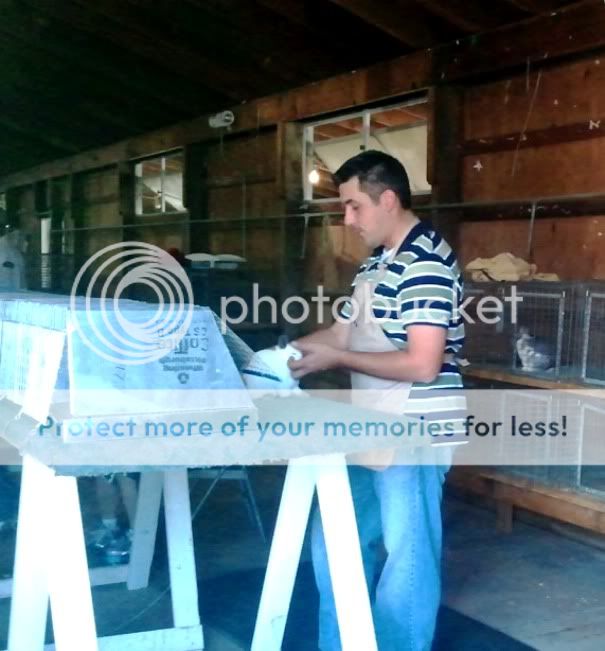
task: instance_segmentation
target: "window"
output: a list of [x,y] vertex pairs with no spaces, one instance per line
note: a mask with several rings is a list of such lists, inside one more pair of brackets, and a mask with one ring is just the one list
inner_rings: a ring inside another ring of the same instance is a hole
[[425,98],[400,104],[370,109],[361,112],[315,122],[305,127],[304,148],[303,183],[305,200],[314,202],[331,201],[338,197],[338,192],[332,181],[331,174],[349,158],[364,150],[375,149],[392,155],[403,163],[409,175],[412,194],[428,194],[432,190],[427,180],[427,103]]
[[140,215],[176,213],[185,211],[183,200],[183,179],[184,159],[183,152],[179,152],[135,163],[135,214]]

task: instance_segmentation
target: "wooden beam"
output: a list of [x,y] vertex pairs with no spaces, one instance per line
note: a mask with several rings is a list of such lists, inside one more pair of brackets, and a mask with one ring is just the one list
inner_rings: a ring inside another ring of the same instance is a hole
[[401,0],[397,3],[378,3],[371,0],[330,0],[335,4],[345,10],[350,12],[405,44],[415,48],[428,47],[440,41],[443,35],[433,29],[430,15],[417,7],[409,6],[401,6],[406,0]]
[[[488,368],[481,368],[480,366],[472,365],[463,369],[463,375],[471,378],[485,380],[498,383],[502,383],[536,389],[541,389],[553,391],[576,391],[586,396],[590,390],[590,385],[583,384],[578,382],[571,382],[551,380],[535,377],[527,374],[515,373],[511,371]],[[603,397],[603,390],[597,389],[598,397]]]
[[491,2],[488,7],[482,0],[478,2],[466,0],[416,0],[417,3],[424,7],[427,11],[439,16],[453,25],[467,32],[473,33],[495,28],[510,20],[510,12],[503,12],[498,4]]
[[[341,52],[345,55],[344,60],[352,68],[370,64],[377,60],[387,60],[401,53],[401,41],[391,37],[376,27],[360,19],[351,12],[343,12],[337,5],[325,2],[315,3],[304,0],[255,0],[255,4],[260,5],[277,15],[304,29],[305,38],[321,42],[323,51],[328,46],[330,52]],[[361,48],[356,46],[360,42],[367,42],[371,40],[371,47]],[[270,17],[267,22],[274,22]]]
[[66,142],[60,138],[45,134],[43,131],[34,130],[15,120],[8,117],[2,113],[0,116],[0,130],[7,130],[18,134],[18,137],[35,143],[42,144],[46,147],[54,149],[57,153],[64,154],[74,153],[80,150],[78,146],[71,143]]
[[[421,51],[285,92],[234,106],[235,123],[231,132],[243,132],[277,124],[281,121],[299,120],[395,97],[440,83],[448,83],[453,79],[461,81],[489,71],[517,71],[526,67],[528,59],[535,68],[554,60],[605,47],[605,4],[600,0],[587,0],[550,16],[540,17],[515,26],[500,29],[493,33],[475,37],[427,51]],[[55,161],[0,179],[0,189],[30,182],[34,179],[80,171],[181,147],[189,143],[215,138],[219,133],[208,127],[208,114],[204,116],[64,160]],[[511,47],[511,42],[516,42],[519,34],[519,46]],[[545,59],[545,42],[548,54]]]
[[443,213],[451,212],[461,212],[464,216],[463,221],[468,222],[484,221],[521,220],[526,220],[531,217],[534,203],[535,203],[535,219],[540,219],[556,217],[573,217],[605,214],[605,195],[597,194],[593,195],[580,195],[576,197],[557,197],[536,199],[535,201],[524,199],[499,202],[481,202],[474,204],[459,204],[449,208],[440,208],[439,211]]
[[512,25],[461,40],[435,49],[435,66],[441,83],[471,78],[490,72],[509,70],[530,65],[535,68],[556,59],[605,47],[605,3],[601,0],[584,0],[547,15],[543,15]]
[[[243,77],[254,78],[262,92],[271,92],[282,86],[300,83],[300,74],[296,74],[290,64],[295,55],[286,58],[275,56],[276,52],[287,50],[287,39],[290,35],[292,51],[297,53],[310,47],[309,40],[298,38],[296,34],[283,33],[291,26],[284,20],[286,30],[275,24],[275,16],[268,13],[272,20],[255,19],[254,14],[256,10],[249,2],[244,7],[241,2],[231,7],[228,2],[220,3],[217,9],[212,1],[191,0],[178,3],[155,2],[150,4],[148,0],[123,0],[132,12],[146,18],[145,24],[151,35],[157,30],[157,25],[171,24],[171,39],[199,54],[221,62],[225,68],[238,71]],[[241,34],[246,33],[246,38],[242,39]],[[272,35],[279,41],[274,43]]]
[[[184,202],[189,214],[189,220],[207,219],[209,215],[208,206],[209,188],[208,181],[208,166],[207,162],[208,152],[208,147],[201,143],[197,143],[186,146],[185,151],[185,160],[183,180],[184,186]],[[199,223],[189,224],[189,252],[210,252],[210,229]]]
[[[78,103],[74,103],[70,85],[60,86],[56,84],[41,98],[41,89],[52,79],[61,79],[67,73],[54,61],[43,60],[34,65],[27,57],[15,55],[12,61],[19,63],[18,67],[11,68],[0,64],[0,76],[3,80],[3,90],[0,102],[4,116],[14,119],[16,123],[47,136],[65,140],[71,151],[82,151],[99,142],[99,133],[103,133],[107,139],[116,139],[125,135],[133,135],[157,125],[161,118],[156,111],[152,114],[146,110],[140,111],[136,117],[128,110],[117,112],[111,110],[112,98],[101,94],[103,89],[97,87],[94,79],[89,77],[80,85],[77,73],[69,74],[69,83],[79,87]],[[117,95],[113,101],[113,106],[122,105],[122,101]],[[12,48],[4,48],[5,55],[11,56]],[[43,100],[45,112],[39,109]]]
[[[432,198],[436,204],[461,201],[461,176],[462,172],[458,146],[463,134],[463,115],[464,95],[461,87],[437,87],[431,90],[429,97],[428,143],[427,178],[432,187]],[[433,224],[453,248],[457,249],[458,230],[461,217],[460,212],[452,211],[446,214],[437,211],[431,215]]]
[[299,0],[256,0],[256,3],[294,23],[305,27],[309,27],[309,19],[308,10],[303,2]]
[[[196,85],[196,91],[183,84],[171,94],[165,91],[165,79],[152,64],[138,59],[129,52],[116,52],[116,48],[89,34],[78,34],[70,27],[56,20],[57,6],[38,3],[33,0],[22,0],[23,4],[15,5],[3,9],[3,19],[0,23],[0,36],[3,44],[19,46],[20,57],[26,53],[37,57],[38,64],[42,54],[45,65],[52,61],[63,68],[63,76],[68,65],[69,79],[73,76],[76,81],[86,77],[95,82],[101,91],[109,97],[115,92],[123,98],[126,92],[135,93],[159,111],[177,111],[183,115],[189,113],[193,106],[199,106],[200,86]],[[46,25],[43,38],[36,36],[35,27],[31,25],[33,14]]]
[[[230,133],[243,133],[276,124],[281,121],[293,121],[317,115],[360,105],[425,87],[431,76],[431,57],[429,52],[418,52],[398,59],[334,77],[289,91],[231,107],[235,120]],[[46,163],[26,172],[20,172],[0,179],[0,189],[30,183],[32,178],[60,176],[142,157],[182,147],[187,144],[218,138],[221,132],[208,126],[208,114],[200,117],[66,159]]]
[[593,120],[586,120],[579,123],[557,126],[518,133],[512,133],[490,138],[483,138],[465,141],[460,147],[462,156],[476,155],[534,147],[553,145],[581,140],[605,137],[605,117]]
[[[286,216],[296,212],[303,199],[302,169],[303,125],[295,123],[280,123],[277,128],[276,145],[276,157],[278,174],[277,191],[282,200],[282,208]],[[282,221],[280,249],[280,297],[283,304],[290,296],[301,296],[304,276],[304,260],[301,254],[301,242],[303,241],[305,225],[303,220],[292,218]],[[281,329],[292,340],[300,335],[300,326],[284,318],[282,313]]]
[[480,468],[455,467],[448,475],[447,484],[461,490],[482,495],[498,502],[503,501],[508,504],[564,522],[603,534],[605,534],[605,503],[597,498],[569,490],[556,489],[539,484],[533,480],[507,475],[505,469],[499,472],[486,471]]
[[531,14],[538,14],[553,11],[565,3],[560,0],[507,0],[505,1],[521,10]]
[[121,0],[103,0],[93,3],[82,0],[66,0],[61,3],[59,11],[53,0],[36,0],[35,5],[47,11],[53,11],[56,18],[67,23],[78,31],[98,36],[146,60],[150,61],[160,69],[171,71],[175,84],[204,80],[204,83],[232,100],[239,100],[254,96],[255,88],[251,81],[235,71],[226,68],[215,61],[187,48],[159,33],[151,34],[136,21]]
[[[252,60],[256,69],[250,73],[258,75],[259,70],[278,79],[288,80],[288,87],[321,78],[339,71],[351,61],[351,49],[340,41],[339,34],[328,40],[322,40],[322,46],[318,47],[312,33],[269,9],[254,3],[243,3],[239,0],[189,0],[215,29],[223,41],[227,41],[231,48],[240,48],[236,65],[241,66],[243,61]],[[140,3],[147,4],[147,0],[128,0]],[[289,52],[287,58],[276,53]],[[212,50],[219,51],[220,42]],[[246,39],[241,38],[241,33],[246,33]]]

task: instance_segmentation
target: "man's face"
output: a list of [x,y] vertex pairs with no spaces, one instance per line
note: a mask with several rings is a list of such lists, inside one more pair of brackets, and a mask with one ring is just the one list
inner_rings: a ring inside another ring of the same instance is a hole
[[388,233],[388,216],[381,197],[378,203],[374,203],[371,197],[359,188],[359,180],[356,176],[339,186],[340,200],[345,210],[344,223],[358,233],[365,243],[372,249],[384,243]]

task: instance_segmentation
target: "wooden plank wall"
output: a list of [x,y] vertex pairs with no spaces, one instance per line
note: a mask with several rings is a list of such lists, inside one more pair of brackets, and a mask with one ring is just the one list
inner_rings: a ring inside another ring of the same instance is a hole
[[[208,144],[206,178],[200,178],[199,183],[207,183],[207,204],[199,217],[215,220],[226,220],[224,224],[199,224],[193,227],[209,230],[210,252],[244,255],[254,268],[279,270],[279,258],[274,254],[280,250],[280,228],[277,222],[256,222],[257,217],[274,217],[283,213],[284,204],[278,190],[276,131],[272,130],[237,136]],[[185,253],[190,252],[187,214],[134,216],[134,206],[120,206],[120,178],[117,165],[106,168],[41,182],[65,185],[69,190],[61,196],[60,209],[74,220],[73,226],[84,229],[66,235],[70,248],[77,255],[76,268],[103,247],[125,240],[135,240],[154,244],[164,249],[176,248]],[[35,185],[27,185],[11,190],[17,220],[28,243],[29,277],[28,286],[33,289],[39,288],[40,216],[36,206]],[[227,219],[251,219],[244,230],[242,223],[228,223]],[[55,238],[52,245],[57,255],[61,255]]]
[[[209,144],[207,150],[207,217],[212,220],[225,220],[225,224],[213,224],[202,227],[210,230],[210,253],[229,253],[244,256],[256,269],[279,269],[277,254],[280,246],[280,230],[277,221],[256,221],[261,217],[275,217],[283,214],[284,204],[278,189],[278,151],[276,131],[272,129],[223,139]],[[246,223],[227,223],[227,220],[242,220]]]
[[[605,189],[605,61],[593,56],[573,63],[516,76],[512,78],[468,88],[465,94],[465,142],[462,146],[462,188],[464,201],[485,201],[527,199],[583,193],[602,193]],[[464,264],[477,256],[484,257],[507,251],[535,262],[541,271],[558,273],[562,279],[577,280],[605,277],[605,216],[578,217],[571,216],[536,220],[530,252],[528,248],[530,220],[492,221],[467,222],[461,225],[459,254]],[[550,143],[526,147],[537,142]]]

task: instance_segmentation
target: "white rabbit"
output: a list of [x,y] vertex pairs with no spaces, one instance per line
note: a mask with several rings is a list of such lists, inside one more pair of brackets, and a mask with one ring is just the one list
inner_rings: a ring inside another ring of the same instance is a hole
[[289,344],[261,350],[255,353],[246,367],[241,372],[247,388],[253,391],[274,391],[296,393],[300,392],[298,380],[292,377],[288,364],[289,359],[299,359],[303,356],[301,352]]

